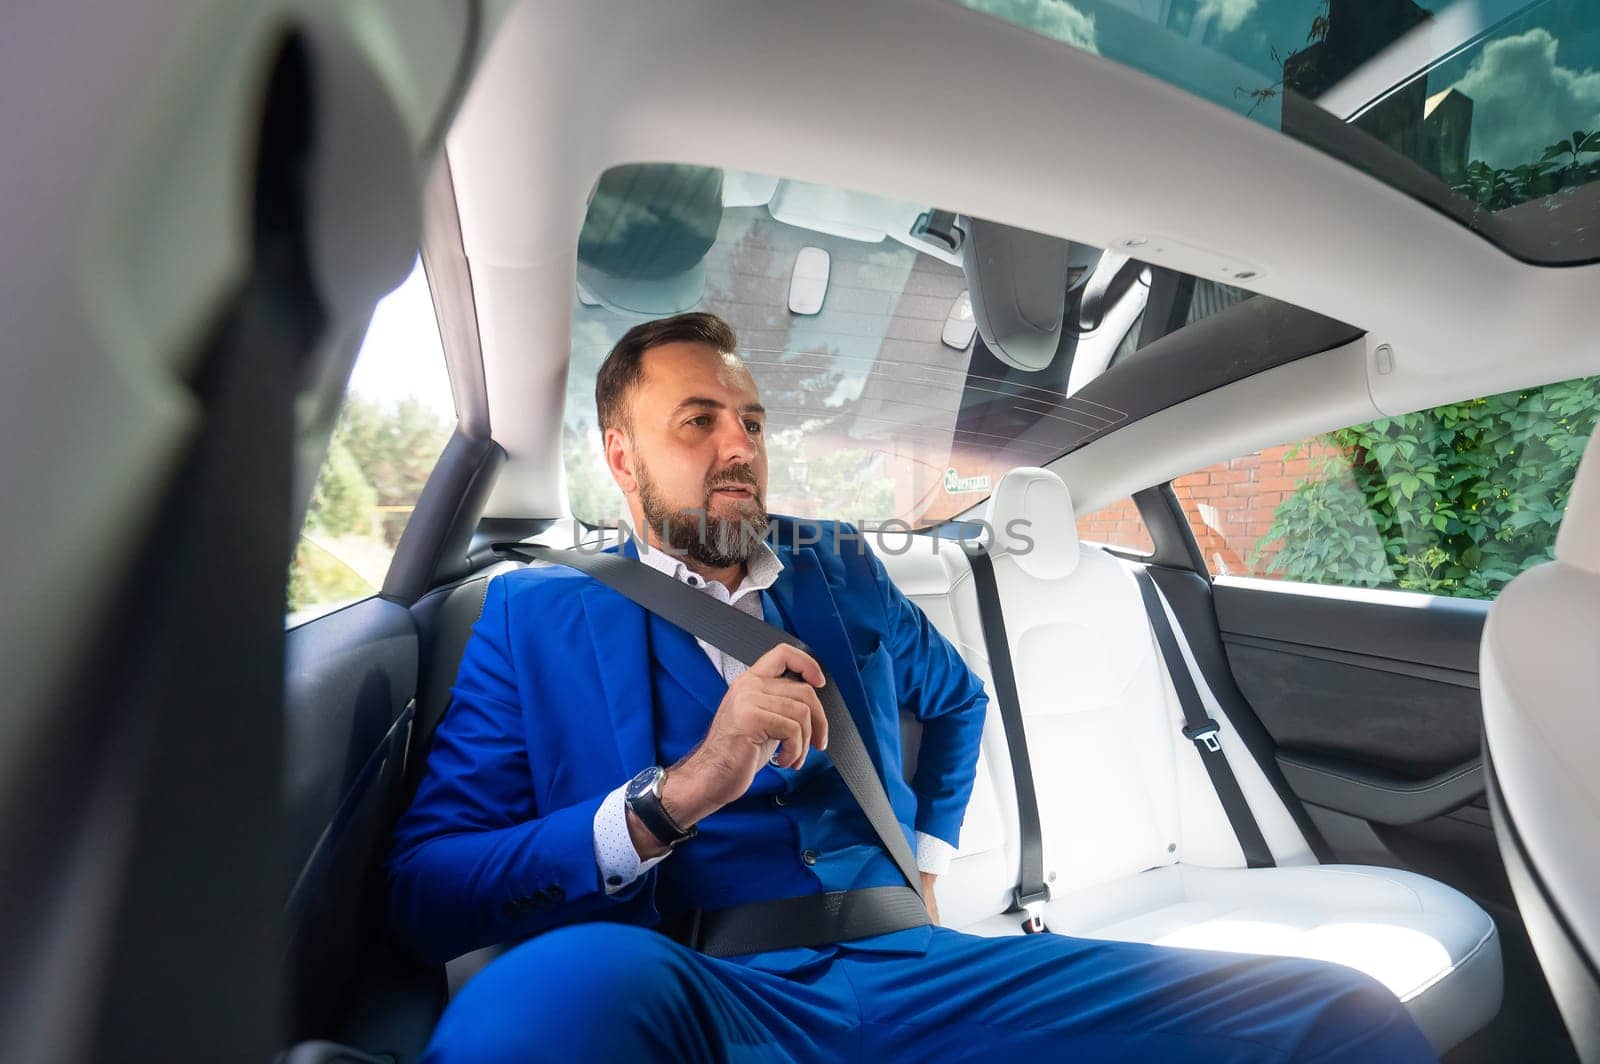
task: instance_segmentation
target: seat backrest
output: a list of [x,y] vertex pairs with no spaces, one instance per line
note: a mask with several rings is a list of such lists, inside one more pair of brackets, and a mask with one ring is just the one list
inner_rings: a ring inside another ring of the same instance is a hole
[[[1243,855],[1193,744],[1182,738],[1183,715],[1130,568],[1105,551],[1079,543],[1071,494],[1058,476],[1043,469],[1023,468],[1010,471],[996,488],[987,512],[996,582],[1002,602],[1040,806],[1046,874],[1057,894],[1180,862],[1219,867],[1241,867]],[[1220,741],[1274,853],[1284,861],[1309,861],[1309,849],[1282,803],[1212,698],[1209,713],[1224,724]]]
[[1492,787],[1498,798],[1496,831],[1536,950],[1583,1059],[1600,1059],[1600,899],[1594,886],[1600,879],[1600,759],[1600,664],[1600,434],[1590,439],[1576,478],[1556,542],[1555,560],[1522,573],[1506,586],[1489,611],[1481,642],[1480,683]]
[[[984,726],[974,784],[961,829],[957,855],[936,889],[943,923],[959,929],[1008,909],[1019,872],[1018,824],[1010,761],[1000,716],[991,706]],[[976,600],[967,560],[958,543],[933,537],[883,534],[873,544],[896,586],[921,609],[987,685],[989,679],[983,655]],[[921,727],[908,715],[903,718],[902,733],[907,779],[914,775]]]
[[504,560],[455,584],[432,590],[411,607],[419,633],[420,657],[416,719],[412,749],[406,765],[407,797],[413,792],[424,768],[433,733],[448,707],[457,672],[473,627],[481,614],[489,583],[496,575],[522,567],[522,562]]

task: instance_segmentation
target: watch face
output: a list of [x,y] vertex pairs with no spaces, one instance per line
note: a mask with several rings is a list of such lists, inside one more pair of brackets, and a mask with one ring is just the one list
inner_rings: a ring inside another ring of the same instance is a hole
[[652,766],[638,773],[628,784],[625,791],[625,800],[632,801],[637,799],[650,791],[658,779],[663,773],[663,769],[659,766]]

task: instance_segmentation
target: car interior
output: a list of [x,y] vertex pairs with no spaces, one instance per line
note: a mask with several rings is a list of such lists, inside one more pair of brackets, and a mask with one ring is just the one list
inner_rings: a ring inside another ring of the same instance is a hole
[[[712,0],[502,0],[227,7],[163,0],[92,13],[67,5],[24,12],[0,44],[0,107],[14,146],[0,203],[12,348],[0,393],[6,554],[18,607],[1,615],[0,840],[5,845],[0,1058],[416,1061],[450,998],[511,942],[434,966],[412,955],[389,928],[384,878],[390,830],[417,784],[490,581],[527,564],[496,544],[615,545],[623,503],[604,466],[592,395],[601,359],[633,324],[696,309],[728,319],[769,410],[770,512],[850,521],[993,696],[958,854],[936,889],[942,923],[978,935],[1054,934],[1322,960],[1360,969],[1393,991],[1446,1062],[1600,1060],[1600,717],[1600,444],[1587,445],[1600,413],[1600,11],[1579,0],[1294,0],[820,0],[804,5]],[[1000,615],[1027,762],[1014,760],[991,650]],[[1029,846],[1042,847],[1042,892],[1024,881]],[[908,776],[919,730],[905,717]]]

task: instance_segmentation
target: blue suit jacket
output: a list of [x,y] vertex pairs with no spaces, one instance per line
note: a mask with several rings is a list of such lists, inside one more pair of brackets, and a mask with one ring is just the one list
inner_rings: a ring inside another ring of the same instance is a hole
[[[585,575],[558,565],[507,573],[491,582],[416,797],[397,825],[389,865],[393,925],[420,955],[440,961],[482,946],[520,939],[560,925],[598,920],[657,926],[653,869],[620,895],[606,895],[596,864],[592,824],[603,797],[658,759],[654,673],[666,673],[713,713],[727,689],[694,639]],[[986,703],[981,684],[918,608],[900,593],[858,533],[848,525],[775,517],[772,545],[784,567],[769,595],[836,682],[885,781],[892,805],[909,838],[918,830],[955,844],[973,780]],[[899,718],[904,709],[925,723],[915,776],[909,786],[903,778]],[[726,871],[731,881],[761,880],[761,867],[739,868],[737,858]]]

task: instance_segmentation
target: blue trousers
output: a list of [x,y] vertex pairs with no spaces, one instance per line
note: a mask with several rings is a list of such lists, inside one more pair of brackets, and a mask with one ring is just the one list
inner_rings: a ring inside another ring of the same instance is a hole
[[1382,985],[1355,970],[1327,963],[1070,938],[1052,934],[986,939],[936,927],[926,956],[845,951],[830,960],[782,975],[695,953],[654,932],[610,923],[561,928],[524,943],[487,966],[450,1004],[428,1050],[427,1061],[852,1061],[980,1061],[1012,1050],[1043,1053],[1016,1061],[1359,1061],[1363,1064],[1436,1060],[1432,1050],[1399,1001]]

